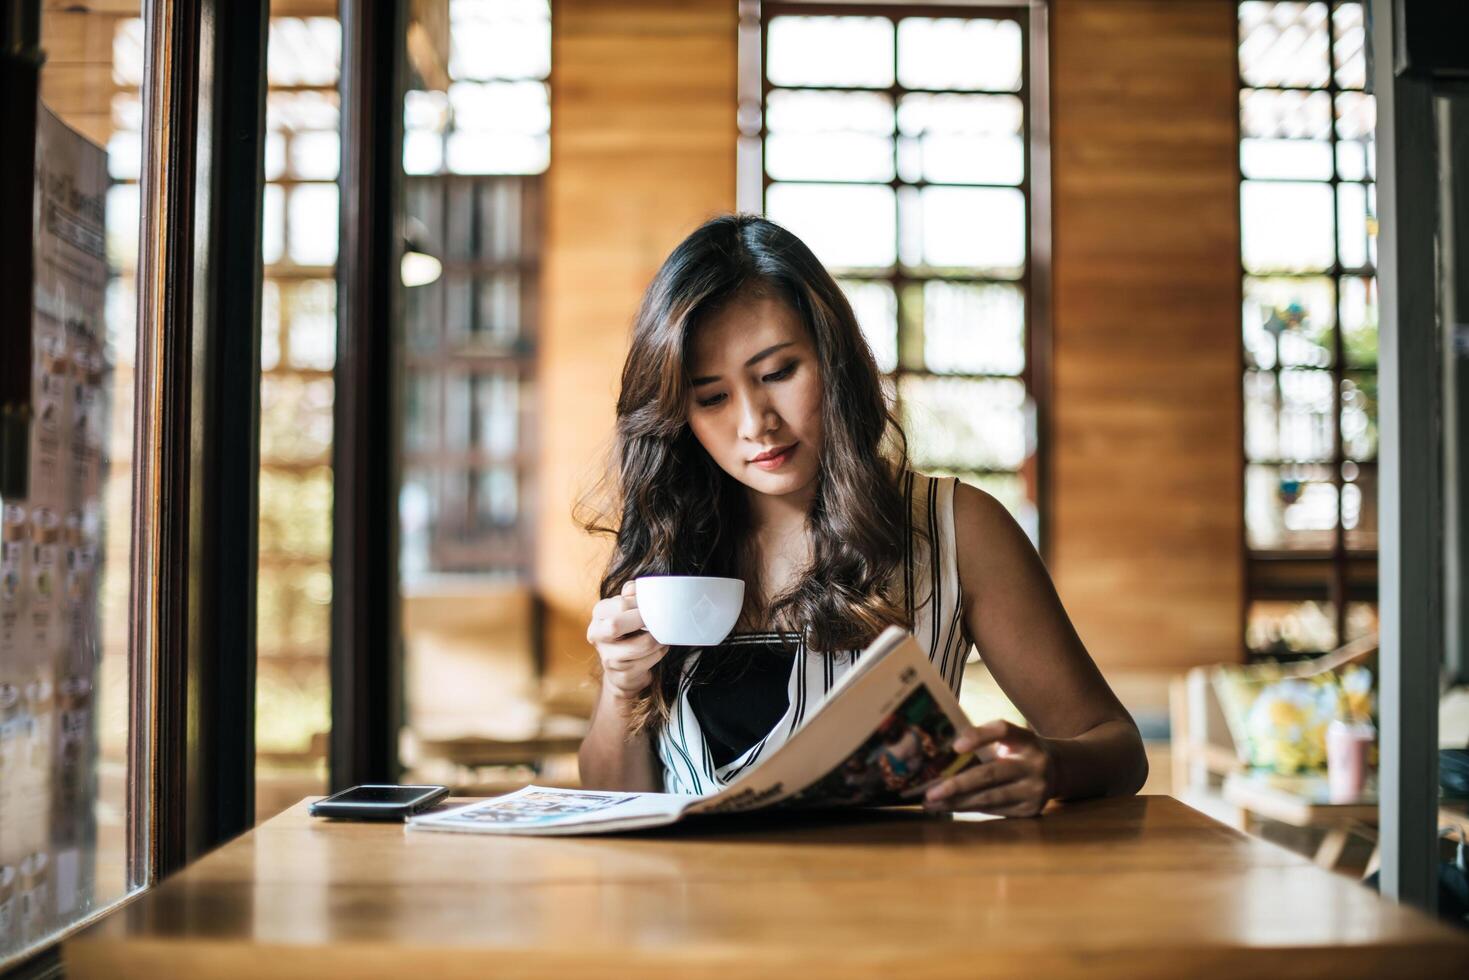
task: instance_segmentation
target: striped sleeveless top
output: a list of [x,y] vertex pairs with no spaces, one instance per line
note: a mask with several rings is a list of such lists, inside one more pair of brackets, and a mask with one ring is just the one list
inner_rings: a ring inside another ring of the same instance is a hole
[[[663,770],[663,792],[700,795],[717,792],[771,753],[800,728],[810,711],[855,662],[861,651],[809,652],[800,636],[792,636],[796,651],[787,688],[787,709],[767,734],[733,759],[718,766],[689,695],[698,657],[739,654],[741,646],[768,645],[780,639],[779,633],[735,633],[717,648],[693,653],[684,661],[676,699],[667,723],[658,733],[656,748]],[[969,647],[964,635],[952,506],[957,479],[933,477],[908,471],[901,481],[908,506],[905,561],[898,571],[903,580],[897,585],[917,640],[928,652],[929,658],[957,696]]]

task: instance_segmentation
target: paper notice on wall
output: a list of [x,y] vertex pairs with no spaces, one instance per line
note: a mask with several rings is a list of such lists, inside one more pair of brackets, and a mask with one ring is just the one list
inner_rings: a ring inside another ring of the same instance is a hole
[[85,396],[104,372],[105,300],[108,275],[106,249],[105,216],[108,181],[106,150],[65,124],[44,106],[38,108],[36,176],[33,405],[32,474],[28,503],[33,515],[43,507],[57,517],[82,508],[97,487],[86,485],[92,475],[75,464],[86,459],[96,439]]
[[95,571],[103,551],[103,482],[111,378],[107,356],[106,301],[109,280],[105,228],[108,187],[107,152],[39,105],[37,114],[32,343],[32,417],[28,490],[24,498],[6,499],[0,521],[0,960],[14,951],[17,942],[32,941],[68,923],[92,905],[96,863],[97,755],[92,693],[97,687],[99,600]]

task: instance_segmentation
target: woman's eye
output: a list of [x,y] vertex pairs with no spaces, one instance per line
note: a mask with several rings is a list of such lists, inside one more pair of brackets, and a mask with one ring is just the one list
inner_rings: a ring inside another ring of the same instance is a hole
[[712,407],[720,403],[725,397],[722,393],[706,399],[697,399],[696,402],[701,407]]
[[762,380],[766,382],[775,382],[786,379],[793,373],[797,366],[798,362],[792,361],[777,371],[763,376]]

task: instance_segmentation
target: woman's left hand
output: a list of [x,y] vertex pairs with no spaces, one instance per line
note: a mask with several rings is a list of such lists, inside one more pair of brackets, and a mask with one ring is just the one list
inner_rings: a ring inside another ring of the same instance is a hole
[[1053,751],[1047,740],[1031,731],[1003,720],[995,720],[979,726],[962,729],[953,744],[956,753],[974,752],[980,762],[930,787],[925,793],[924,806],[931,811],[976,810],[1004,816],[1033,816],[1039,814],[1051,797],[1055,781],[1055,761]]

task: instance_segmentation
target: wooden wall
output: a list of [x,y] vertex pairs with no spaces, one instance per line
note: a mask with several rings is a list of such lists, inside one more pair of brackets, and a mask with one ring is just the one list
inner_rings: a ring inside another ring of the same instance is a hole
[[551,165],[547,181],[547,233],[540,363],[541,434],[536,574],[546,616],[547,669],[553,674],[584,674],[592,654],[584,634],[607,550],[580,531],[569,518],[575,498],[600,474],[609,447],[614,404],[631,321],[642,292],[669,251],[704,219],[735,207],[736,5],[732,0],[557,0],[552,5],[553,24]]
[[1106,668],[1170,669],[1239,658],[1242,590],[1241,394],[1237,83],[1234,3],[1229,0],[1057,0],[1052,15],[1052,87],[1054,227],[1054,346],[1050,565],[1065,603],[1095,658]]

